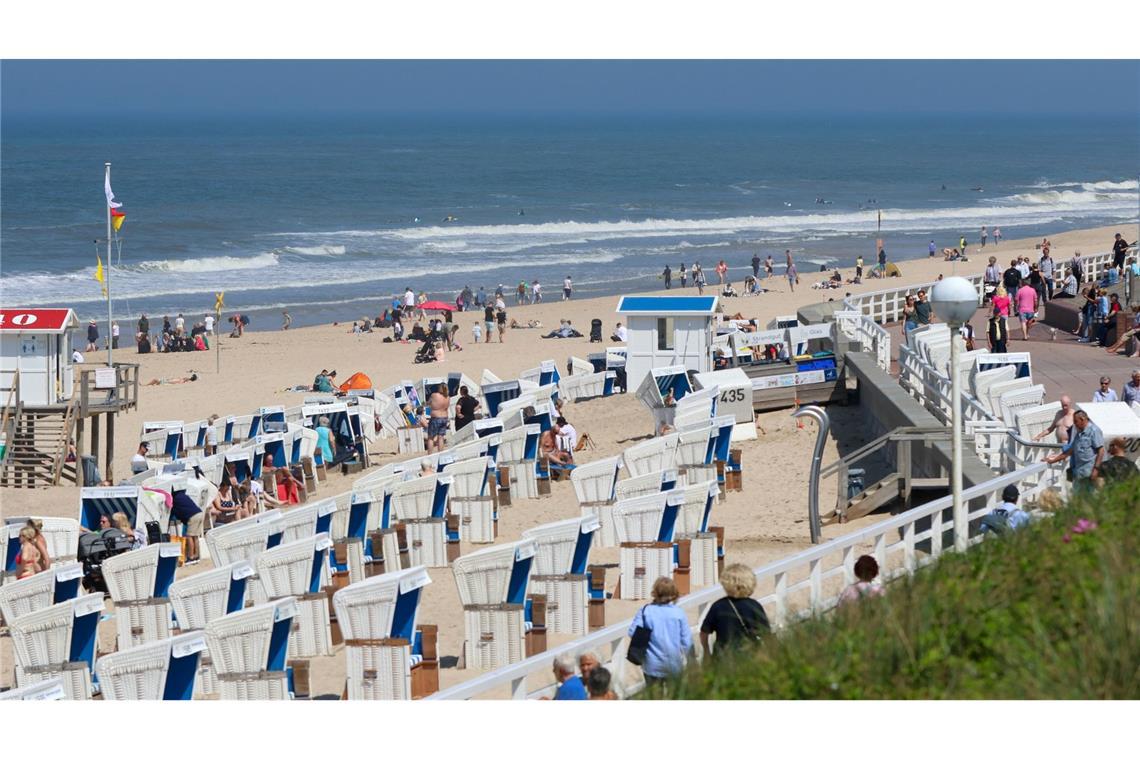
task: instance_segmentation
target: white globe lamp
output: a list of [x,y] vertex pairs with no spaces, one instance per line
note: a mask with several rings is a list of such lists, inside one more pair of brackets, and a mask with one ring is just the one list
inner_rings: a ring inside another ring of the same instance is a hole
[[969,535],[967,514],[962,499],[962,423],[959,363],[961,340],[954,332],[973,317],[978,308],[980,300],[976,287],[967,279],[960,277],[950,277],[935,283],[931,291],[931,301],[935,315],[946,322],[951,329],[951,354],[950,358],[952,450],[951,485],[953,509],[953,526],[956,551],[963,551],[967,548]]

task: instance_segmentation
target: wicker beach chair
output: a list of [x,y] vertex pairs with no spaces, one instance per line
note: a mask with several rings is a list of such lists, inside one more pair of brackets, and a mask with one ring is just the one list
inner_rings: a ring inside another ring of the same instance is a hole
[[219,682],[219,689],[222,699],[257,700],[283,700],[289,697],[287,665],[291,630],[298,607],[291,596],[231,613],[211,621],[206,625],[206,637],[208,648]]
[[[243,560],[192,576],[172,584],[168,592],[180,633],[202,632],[210,621],[244,608],[248,581],[254,574],[254,568],[250,562]],[[214,695],[218,693],[218,682],[207,650],[201,654],[198,665],[198,675],[195,685],[196,693],[203,695]]]
[[42,523],[41,531],[53,563],[64,563],[75,560],[77,556],[79,533],[79,522],[69,518],[30,516],[19,516],[3,517],[4,531],[0,536],[3,540],[3,549],[0,555],[0,579],[10,583],[19,572],[18,561],[20,554],[19,532],[31,518]]
[[394,519],[403,525],[406,532],[409,560],[411,566],[445,567],[448,562],[446,546],[446,511],[452,479],[449,475],[436,473],[396,483],[391,489],[391,506]]
[[464,662],[466,666],[488,670],[522,660],[526,651],[526,599],[528,582],[536,547],[532,540],[522,540],[477,551],[457,558],[453,564],[453,571],[464,614],[465,625]]
[[194,695],[201,654],[206,650],[206,637],[201,631],[175,636],[165,640],[144,644],[100,657],[95,667],[104,700],[158,700],[177,701],[190,700]]
[[1000,399],[1003,394],[1018,391],[1029,390],[1034,386],[1031,378],[1015,378],[1008,380],[994,383],[989,386],[986,399],[980,399],[982,403],[991,413],[995,417],[1001,420],[1001,410]]
[[627,448],[622,455],[625,466],[631,477],[666,469],[672,469],[676,467],[677,447],[680,441],[679,434],[674,433],[654,438]]
[[448,476],[453,478],[449,498],[451,511],[459,517],[459,539],[473,543],[493,543],[497,533],[495,522],[497,516],[495,511],[494,460],[486,456],[458,461],[443,465],[443,460],[448,454],[441,456],[441,465]]
[[619,559],[620,575],[620,598],[640,600],[648,598],[653,584],[659,576],[673,577],[674,557],[673,538],[677,516],[685,497],[680,488],[666,492],[656,493],[618,501],[613,510],[620,551]]
[[88,594],[46,607],[8,621],[16,663],[16,683],[21,687],[58,677],[62,677],[67,699],[89,700],[92,692],[92,669],[94,662],[97,626],[104,609],[103,594]]
[[600,529],[600,522],[593,514],[543,525],[524,531],[522,536],[535,542],[536,552],[530,580],[530,593],[544,597],[547,629],[555,633],[585,635],[589,628],[590,579],[587,572],[589,553],[593,537]]
[[328,584],[328,552],[333,543],[326,532],[281,545],[260,554],[256,560],[257,575],[264,594],[271,601],[283,598],[295,598],[297,605],[295,624],[290,634],[290,650],[294,656],[304,658],[329,655],[333,651],[327,594],[325,590]]
[[174,578],[181,552],[179,545],[174,543],[159,543],[110,557],[103,561],[102,569],[108,590],[114,603],[118,645],[119,651],[150,642],[169,638],[172,618],[169,590]]
[[10,620],[45,608],[55,604],[73,599],[79,594],[81,581],[83,573],[82,564],[78,562],[63,562],[53,564],[48,570],[20,580],[11,580],[0,586],[0,620]]
[[989,389],[993,384],[1015,379],[1017,374],[1017,368],[1011,364],[989,370],[977,371],[975,366],[975,371],[971,374],[970,387],[974,398],[984,405],[989,396]]
[[421,590],[432,581],[424,567],[415,567],[374,577],[339,590],[333,596],[333,604],[345,638],[347,682],[346,687],[348,699],[409,699],[420,698],[438,690],[438,658],[436,652],[436,626],[416,627]]
[[613,524],[612,507],[617,497],[618,475],[622,466],[620,455],[577,466],[569,475],[583,516],[592,516],[598,519],[600,527],[595,539],[599,546],[607,547],[616,546],[616,532]]
[[997,398],[998,414],[1006,425],[1012,427],[1016,427],[1016,414],[1021,410],[1040,406],[1044,401],[1046,393],[1044,386],[1039,384],[1001,393]]

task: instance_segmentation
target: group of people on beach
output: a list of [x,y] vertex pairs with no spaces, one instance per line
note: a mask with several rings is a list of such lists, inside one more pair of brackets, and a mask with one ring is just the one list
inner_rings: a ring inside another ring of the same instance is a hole
[[[152,335],[150,328],[150,321],[146,314],[142,313],[137,323],[136,336],[137,351],[141,354],[156,352],[160,353],[190,351],[202,351],[209,350],[211,337],[215,335],[215,316],[207,312],[201,321],[195,323],[187,330],[185,316],[180,312],[172,322],[169,316],[164,316],[161,328],[157,333]],[[117,323],[113,323],[115,341],[117,345]]]

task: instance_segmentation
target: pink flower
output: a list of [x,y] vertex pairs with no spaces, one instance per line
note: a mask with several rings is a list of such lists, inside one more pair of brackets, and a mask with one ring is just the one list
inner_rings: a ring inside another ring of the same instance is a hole
[[1097,523],[1088,520],[1082,517],[1073,527],[1071,530],[1075,533],[1079,534],[1089,532],[1097,528]]
[[1068,543],[1070,543],[1071,539],[1071,535],[1069,533],[1065,533],[1063,537],[1063,542]]

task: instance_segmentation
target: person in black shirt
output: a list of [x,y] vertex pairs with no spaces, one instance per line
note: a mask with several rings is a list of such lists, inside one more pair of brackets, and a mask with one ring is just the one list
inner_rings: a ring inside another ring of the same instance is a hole
[[1021,273],[1017,268],[1017,261],[1011,261],[1011,265],[1003,274],[1003,284],[1006,290],[1011,294],[1015,294],[1020,287],[1021,283]]
[[931,304],[927,299],[926,291],[923,289],[918,291],[918,300],[915,306],[915,319],[919,326],[927,325],[931,324],[933,313]]
[[455,421],[455,430],[457,431],[463,428],[472,422],[475,418],[475,413],[480,405],[479,401],[470,395],[466,386],[460,386],[459,391],[460,396],[456,406]]
[[1122,269],[1126,258],[1128,247],[1129,247],[1127,242],[1120,233],[1116,233],[1113,248],[1113,267],[1117,269]]
[[491,343],[491,338],[495,325],[495,311],[494,307],[490,302],[485,306],[484,313],[484,321],[485,343]]
[[741,563],[727,566],[721,575],[720,582],[727,595],[711,604],[700,628],[700,642],[705,655],[710,656],[709,635],[715,634],[717,652],[746,643],[756,641],[770,630],[769,622],[761,604],[750,597],[756,586],[755,576],[751,569]]
[[991,352],[1003,354],[1007,352],[1007,347],[1008,331],[1006,325],[1005,318],[1001,316],[1000,312],[995,309],[992,316],[989,320],[987,329]]

